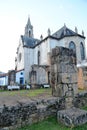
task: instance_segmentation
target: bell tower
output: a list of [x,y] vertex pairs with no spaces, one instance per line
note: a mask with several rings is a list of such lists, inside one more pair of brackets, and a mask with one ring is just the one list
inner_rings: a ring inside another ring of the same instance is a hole
[[31,24],[30,17],[28,17],[28,19],[27,23],[25,27],[25,36],[33,38],[33,26]]

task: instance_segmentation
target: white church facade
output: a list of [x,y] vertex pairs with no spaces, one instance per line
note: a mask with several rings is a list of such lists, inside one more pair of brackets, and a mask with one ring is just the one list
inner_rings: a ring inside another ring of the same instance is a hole
[[47,33],[47,37],[43,38],[42,34],[40,38],[41,39],[38,39],[34,38],[33,25],[32,27],[30,19],[29,17],[27,23],[25,27],[25,31],[24,35],[21,35],[20,38],[19,45],[17,49],[17,54],[15,60],[16,79],[16,82],[20,84],[22,84],[29,83],[34,85],[35,84],[39,85],[42,84],[46,84],[50,83],[50,64],[51,66],[50,59],[50,54],[51,50],[57,46],[61,46],[64,47],[69,48],[75,52],[73,53],[77,56],[76,57],[77,66],[84,61],[85,61],[86,57],[85,42],[85,38],[84,33],[82,30],[82,34],[78,34],[78,31],[76,27],[74,32],[65,25],[64,26],[53,34],[52,35],[50,29],[48,29]]

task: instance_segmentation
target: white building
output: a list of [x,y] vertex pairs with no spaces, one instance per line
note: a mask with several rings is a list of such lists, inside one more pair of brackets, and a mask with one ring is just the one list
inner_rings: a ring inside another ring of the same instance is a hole
[[[33,26],[31,25],[30,18],[28,18],[28,21],[25,27],[25,34],[20,36],[20,40],[19,45],[17,49],[17,55],[15,59],[16,78],[16,82],[23,83],[28,82],[26,83],[39,84],[46,84],[50,82],[50,54],[51,50],[57,46],[62,46],[68,48],[69,48],[74,51],[74,53],[76,56],[77,61],[77,65],[84,60],[85,60],[85,38],[84,33],[82,30],[82,34],[78,34],[78,31],[76,27],[74,32],[70,29],[65,26],[67,25],[65,25],[60,29],[53,34],[51,35],[50,29],[48,29],[47,33],[48,33],[47,37],[43,38],[43,36],[39,37],[41,38],[39,39],[34,38],[33,30]],[[20,74],[22,73],[23,75]]]
[[6,73],[0,73],[0,86],[3,86],[8,85],[8,74]]

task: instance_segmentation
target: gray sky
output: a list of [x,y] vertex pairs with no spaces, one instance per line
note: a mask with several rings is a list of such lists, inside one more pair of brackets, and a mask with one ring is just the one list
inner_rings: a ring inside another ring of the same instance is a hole
[[64,24],[65,23],[67,27],[73,30],[74,30],[75,26],[77,26],[79,34],[81,34],[82,30],[84,30],[85,35],[87,38],[87,1],[85,0],[0,0],[0,71],[2,71],[6,72],[11,69],[14,69],[15,67],[15,59],[17,47],[19,43],[20,34],[21,35],[25,34],[24,33],[24,28],[27,22],[28,16],[29,14],[30,16],[31,22],[34,28],[34,36],[35,38],[39,38],[41,34],[45,37],[47,33],[47,30],[49,27],[52,33],[56,31],[61,28]]

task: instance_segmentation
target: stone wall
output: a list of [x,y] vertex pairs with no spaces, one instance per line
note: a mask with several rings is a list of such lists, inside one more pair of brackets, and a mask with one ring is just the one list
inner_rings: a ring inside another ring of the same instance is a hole
[[64,96],[68,89],[69,85],[71,85],[73,89],[75,94],[76,94],[78,89],[76,88],[78,88],[77,85],[77,71],[76,62],[76,58],[72,50],[67,49],[69,48],[59,47],[57,47],[52,50],[51,59],[51,80],[52,92],[53,96],[60,96],[58,97]]
[[42,100],[38,99],[29,103],[25,104],[19,103],[15,106],[8,106],[10,107],[3,105],[5,106],[0,107],[0,129],[1,130],[1,128],[6,128],[4,127],[8,128],[5,130],[12,130],[17,128],[28,124],[28,125],[34,123],[38,122],[50,116],[51,115],[56,115],[57,109],[57,107],[56,109],[58,103],[57,98],[51,98],[53,99]]
[[[28,124],[29,125],[40,121],[49,117],[49,116],[56,115],[58,110],[63,110],[65,107],[65,100],[62,96],[62,98],[52,97],[53,98],[45,99],[37,99],[33,101],[26,104],[18,103],[17,105],[13,106],[0,106],[0,130],[15,130],[17,128]],[[87,105],[87,93],[79,93],[74,99],[74,106],[79,107],[81,107]]]

